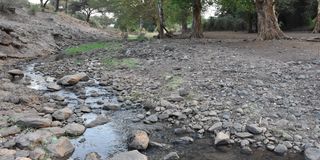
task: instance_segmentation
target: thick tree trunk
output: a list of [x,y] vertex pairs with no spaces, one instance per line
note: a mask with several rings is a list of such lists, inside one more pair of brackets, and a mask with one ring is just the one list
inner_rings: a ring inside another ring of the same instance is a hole
[[280,39],[287,38],[285,34],[282,31],[279,26],[278,21],[276,17],[275,11],[274,0],[256,0],[256,9],[258,17],[258,39],[265,40]]
[[55,7],[55,12],[58,12],[59,8],[60,3],[59,5],[60,0],[56,0]]
[[158,0],[158,7],[159,21],[158,30],[159,34],[159,38],[164,38],[165,34],[164,36],[164,19],[163,8],[162,3],[163,5],[163,0]]
[[318,13],[316,19],[316,24],[314,28],[313,33],[320,33],[320,0],[318,0]]
[[194,38],[203,38],[202,28],[201,19],[201,11],[202,7],[201,4],[201,0],[193,0],[193,18],[192,35],[190,35]]

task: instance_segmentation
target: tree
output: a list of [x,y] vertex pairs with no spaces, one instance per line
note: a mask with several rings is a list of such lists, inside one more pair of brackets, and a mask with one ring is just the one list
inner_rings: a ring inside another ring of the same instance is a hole
[[196,38],[200,38],[204,37],[202,31],[201,17],[201,13],[202,7],[201,0],[193,0],[193,18],[192,33],[191,37]]
[[164,24],[164,20],[163,5],[163,0],[158,0],[158,8],[159,22],[156,24],[158,24],[159,38],[164,38],[165,34],[164,36],[164,28],[165,28]]
[[60,3],[59,5],[60,0],[56,0],[55,7],[55,12],[58,12],[59,11],[59,7]]
[[316,24],[314,28],[313,33],[320,33],[320,0],[318,0],[318,11],[317,16],[315,22],[316,20]]
[[264,40],[281,39],[286,38],[286,36],[282,31],[279,26],[275,11],[275,5],[274,0],[255,0],[256,10],[258,17],[258,39]]
[[49,0],[45,0],[44,2],[44,0],[40,0],[41,10],[44,11],[44,8],[45,10],[47,3],[48,5]]

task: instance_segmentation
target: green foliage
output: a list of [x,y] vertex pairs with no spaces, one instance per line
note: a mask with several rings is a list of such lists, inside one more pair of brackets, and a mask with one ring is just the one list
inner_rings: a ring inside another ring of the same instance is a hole
[[121,58],[123,59],[117,58],[106,58],[103,60],[103,64],[105,64],[105,66],[111,69],[121,68],[126,67],[124,68],[132,69],[137,67],[139,63],[138,59],[132,58]]
[[118,50],[123,47],[122,46],[119,42],[96,42],[92,43],[89,43],[80,45],[75,47],[71,47],[66,49],[65,52],[68,55],[75,55],[83,53],[88,52],[99,49],[107,49],[113,51]]
[[226,30],[230,31],[230,30],[234,31],[238,31],[245,30],[247,26],[247,23],[241,18],[234,17],[230,15],[225,15],[227,16],[216,17],[212,17],[209,19],[204,21],[204,30],[207,31],[222,31]]
[[32,3],[28,9],[28,14],[33,15],[37,15],[35,14],[41,10],[41,9],[39,5],[34,5]]

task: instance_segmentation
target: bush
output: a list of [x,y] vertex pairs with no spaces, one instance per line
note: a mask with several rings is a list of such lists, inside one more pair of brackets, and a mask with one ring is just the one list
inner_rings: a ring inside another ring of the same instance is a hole
[[28,4],[28,0],[0,0],[0,11],[5,12],[13,12],[14,14],[15,8],[20,8],[26,6]]
[[228,30],[237,31],[246,30],[247,26],[247,24],[243,19],[231,16],[232,15],[225,15],[227,16],[216,17],[212,17],[204,22],[204,30],[207,31],[223,31]]
[[30,15],[34,15],[41,10],[39,5],[30,5],[28,12]]

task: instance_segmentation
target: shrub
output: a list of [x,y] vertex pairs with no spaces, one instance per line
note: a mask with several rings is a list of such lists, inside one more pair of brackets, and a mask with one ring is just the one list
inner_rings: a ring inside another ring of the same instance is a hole
[[230,15],[224,15],[226,16],[216,17],[212,17],[209,19],[205,21],[204,26],[204,30],[207,31],[219,31],[232,30],[234,31],[245,30],[247,26],[247,24],[243,19],[236,17],[234,17]]
[[28,12],[30,15],[34,15],[41,10],[39,5],[30,5]]

